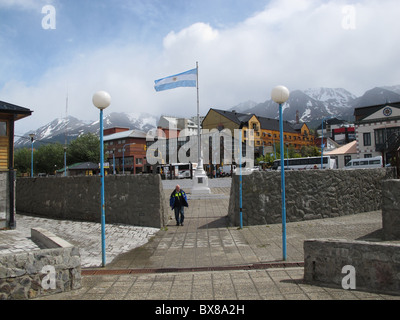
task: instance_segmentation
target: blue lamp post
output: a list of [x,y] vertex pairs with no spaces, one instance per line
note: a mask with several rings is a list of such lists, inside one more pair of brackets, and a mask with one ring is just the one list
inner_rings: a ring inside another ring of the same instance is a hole
[[98,91],[100,92],[95,93],[92,100],[94,105],[100,110],[100,166],[101,188],[101,228],[102,250],[102,265],[104,268],[106,264],[105,247],[105,208],[104,185],[104,153],[103,130],[103,110],[109,106],[111,102],[111,98],[108,93],[103,91]]
[[271,95],[273,101],[279,104],[280,133],[280,139],[281,161],[281,183],[282,205],[282,240],[283,260],[285,261],[287,260],[286,245],[286,212],[285,189],[285,177],[284,156],[284,152],[282,153],[284,149],[284,145],[283,124],[282,106],[289,98],[290,92],[286,87],[282,86],[277,86],[272,90]]
[[31,141],[31,179],[33,176],[33,146],[34,142],[35,134],[29,134]]

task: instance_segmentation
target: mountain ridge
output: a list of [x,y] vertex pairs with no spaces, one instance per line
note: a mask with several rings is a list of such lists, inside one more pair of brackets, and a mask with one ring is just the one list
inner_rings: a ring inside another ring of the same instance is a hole
[[[318,125],[323,118],[333,117],[351,122],[354,121],[354,109],[363,106],[375,105],[400,101],[400,85],[384,86],[372,88],[359,97],[342,88],[311,88],[304,90],[293,90],[283,108],[283,120],[294,122],[299,121],[308,123],[311,128]],[[30,146],[29,134],[34,133],[38,142],[54,142],[67,143],[85,133],[99,134],[99,121],[83,121],[71,116],[65,118],[58,118],[36,130],[27,132],[24,136],[15,142],[15,148],[26,147]],[[142,112],[126,113],[122,112],[113,112],[104,117],[104,128],[117,127],[125,127],[131,129],[141,130],[146,132],[155,128],[161,115],[153,115]],[[259,103],[250,100],[225,110],[252,114],[275,119],[279,119],[279,109],[276,103],[271,100]]]

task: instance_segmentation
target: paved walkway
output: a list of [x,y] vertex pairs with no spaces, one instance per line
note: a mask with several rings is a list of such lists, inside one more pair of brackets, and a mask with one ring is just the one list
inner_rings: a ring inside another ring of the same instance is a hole
[[[336,238],[374,240],[379,240],[381,226],[381,212],[372,212],[338,218],[288,223],[287,228],[287,261],[285,266],[282,262],[282,234],[281,225],[257,226],[245,227],[241,230],[236,227],[228,227],[226,218],[229,199],[230,179],[209,180],[212,191],[211,197],[189,197],[190,208],[185,210],[185,226],[176,226],[173,218],[163,230],[139,228],[136,231],[126,226],[107,226],[107,243],[114,251],[114,255],[109,255],[106,268],[83,268],[83,284],[82,289],[41,298],[45,300],[59,299],[78,300],[144,299],[149,300],[233,300],[253,300],[270,299],[274,300],[369,299],[400,299],[400,297],[357,291],[348,291],[336,288],[312,286],[303,282],[303,240],[314,238]],[[94,243],[89,242],[87,238],[81,238],[84,228],[90,228],[84,223],[58,222],[48,220],[43,227],[80,247],[83,263],[87,265],[96,265],[95,256],[100,260],[99,235],[100,231],[87,230]],[[164,181],[165,193],[170,194],[177,181]],[[31,219],[38,219],[19,216],[16,221],[20,227]],[[179,181],[182,188],[190,192],[189,180]],[[141,232],[145,233],[140,241],[136,238]]]

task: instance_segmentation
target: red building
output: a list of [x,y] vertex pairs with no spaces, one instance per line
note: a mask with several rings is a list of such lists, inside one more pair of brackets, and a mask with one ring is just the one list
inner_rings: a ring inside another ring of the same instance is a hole
[[[114,173],[129,173],[136,174],[146,172],[146,133],[138,130],[131,130],[128,128],[123,128],[117,127],[104,130],[105,156],[110,165],[110,174]],[[115,162],[115,168],[113,167]]]

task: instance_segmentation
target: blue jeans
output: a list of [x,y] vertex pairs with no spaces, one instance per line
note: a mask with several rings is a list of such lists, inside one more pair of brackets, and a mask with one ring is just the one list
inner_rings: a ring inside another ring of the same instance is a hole
[[177,224],[183,224],[184,220],[184,207],[182,206],[180,207],[175,207],[174,210],[175,212],[175,216]]

